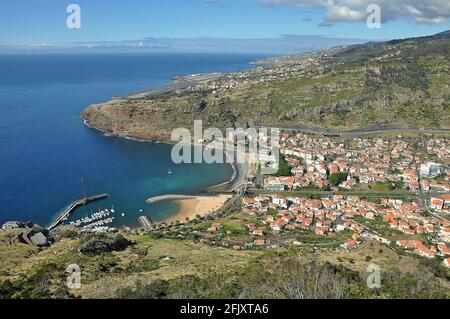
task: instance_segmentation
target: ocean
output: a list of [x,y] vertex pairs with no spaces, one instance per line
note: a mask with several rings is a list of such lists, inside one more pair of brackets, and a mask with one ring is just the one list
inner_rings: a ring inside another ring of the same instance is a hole
[[[210,186],[229,180],[233,171],[230,165],[185,164],[179,165],[173,164],[170,157],[171,146],[167,144],[144,143],[118,138],[107,137],[84,126],[78,115],[87,105],[103,102],[117,96],[167,84],[173,76],[207,72],[227,72],[250,68],[250,62],[262,57],[255,55],[225,54],[88,53],[80,54],[47,53],[40,54],[0,55],[0,223],[10,220],[31,221],[45,226],[69,203],[83,197],[81,178],[88,194],[109,193],[111,198],[85,206],[76,211],[74,218],[81,217],[101,209],[114,207],[117,212],[115,226],[127,225],[136,227],[138,215],[146,215],[159,222],[177,211],[176,204],[168,202],[151,205],[144,203],[147,198],[163,194],[191,194],[199,192]],[[127,217],[119,217],[124,212]],[[168,174],[169,168],[174,174]]]

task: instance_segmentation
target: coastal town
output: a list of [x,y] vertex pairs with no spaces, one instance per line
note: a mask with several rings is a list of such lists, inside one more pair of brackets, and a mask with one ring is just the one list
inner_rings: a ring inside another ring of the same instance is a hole
[[[102,314],[128,300],[171,318],[286,317],[307,307],[335,317],[337,310],[353,310],[359,299],[366,314],[368,300],[383,300],[383,307],[372,307],[385,315],[388,303],[402,311],[420,308],[394,304],[394,300],[450,300],[450,0],[397,0],[385,1],[341,0],[259,0],[83,1],[68,3],[45,0],[27,6],[24,1],[3,0],[0,5],[4,34],[0,34],[0,158],[0,302],[15,312],[22,301],[52,300],[44,312],[56,311],[60,299],[65,310],[86,300],[103,300]],[[423,309],[447,309],[434,302]],[[334,306],[337,299],[344,307]]]
[[[337,63],[333,62],[333,58],[337,53],[346,48],[346,46],[341,46],[320,51],[302,54],[276,57],[259,60],[252,63],[255,67],[247,70],[225,73],[205,73],[193,74],[185,76],[176,76],[172,78],[172,83],[161,88],[153,89],[125,96],[117,97],[118,103],[122,103],[127,99],[131,99],[138,102],[144,98],[155,97],[165,94],[183,95],[187,93],[206,92],[210,92],[215,95],[222,95],[227,92],[232,91],[236,89],[249,88],[255,85],[266,84],[282,79],[301,76],[310,76],[320,74],[325,74],[339,67],[343,63]],[[207,106],[201,103],[196,107],[201,110]],[[368,60],[368,63],[377,61]]]
[[[175,216],[167,222],[158,224],[146,223],[141,231],[148,234],[158,234],[179,239],[194,238],[209,245],[218,245],[237,250],[261,248],[276,248],[292,246],[332,247],[346,251],[356,249],[363,241],[377,241],[388,247],[427,258],[441,258],[444,266],[449,267],[450,257],[450,172],[449,168],[450,150],[450,139],[446,137],[394,135],[369,137],[341,138],[301,133],[283,132],[280,139],[280,157],[278,173],[270,176],[260,175],[256,172],[248,172],[245,189],[239,188],[235,196],[226,196],[222,203],[226,203],[200,215],[193,210],[190,215],[185,212],[181,220]],[[236,214],[242,216],[242,223],[232,229],[226,226],[228,219],[236,218]],[[17,221],[3,224],[3,229],[22,228],[26,225]],[[94,227],[82,231],[107,232],[109,227]],[[41,238],[40,246],[45,245],[56,239],[50,234],[48,240]],[[268,161],[266,149],[260,157],[260,161]]]
[[389,246],[397,246],[407,251],[427,258],[442,257],[444,265],[449,266],[450,223],[448,219],[450,211],[450,173],[448,166],[450,155],[450,140],[446,138],[416,138],[399,136],[389,137],[355,138],[345,140],[321,136],[287,133],[282,135],[280,149],[288,168],[282,176],[266,176],[252,196],[247,196],[242,200],[244,213],[257,216],[262,223],[261,227],[251,224],[246,225],[250,233],[256,237],[255,244],[266,244],[264,237],[269,234],[281,234],[311,233],[324,238],[339,238],[341,233],[348,232],[348,238],[340,244],[342,249],[355,249],[363,240],[376,240]]
[[[450,247],[450,141],[447,130],[416,127],[394,129],[380,125],[354,131],[339,131],[304,125],[301,130],[289,123],[281,126],[279,161],[266,149],[259,150],[259,154],[247,154],[259,162],[259,167],[278,167],[277,174],[265,175],[254,169],[238,173],[233,187],[218,189],[206,195],[177,201],[182,211],[159,223],[153,223],[150,216],[139,216],[139,229],[121,228],[135,232],[164,238],[191,239],[215,247],[219,246],[237,250],[310,246],[314,249],[329,248],[345,251],[355,250],[365,241],[376,241],[394,250],[430,259],[442,259],[442,265],[449,267]],[[340,47],[299,55],[271,58],[254,63],[258,66],[249,70],[226,73],[197,74],[174,78],[171,85],[115,99],[111,104],[95,105],[82,114],[85,124],[109,134],[147,140],[165,138],[155,133],[151,117],[161,110],[160,100],[183,98],[192,94],[196,100],[189,101],[191,111],[198,115],[212,115],[211,107],[221,109],[216,115],[221,119],[226,118],[236,127],[250,128],[264,126],[263,122],[243,121],[239,124],[235,115],[221,112],[230,101],[229,93],[258,87],[268,89],[262,96],[267,99],[275,84],[289,90],[292,78],[306,79],[317,78],[317,82],[311,82],[312,93],[299,100],[308,101],[309,96],[320,93],[319,86],[331,80],[339,71],[342,77],[350,76],[345,82],[326,87],[331,90],[343,90],[356,83],[352,77],[356,74],[376,75],[386,71],[380,67],[380,62],[395,60],[400,51],[394,46],[387,46],[382,57],[366,58],[359,69],[345,70],[345,63],[338,59],[347,48]],[[106,220],[96,220],[101,213],[88,219],[88,223],[72,221],[70,226],[62,224],[69,216],[62,216],[60,228],[71,227],[80,232],[118,232],[122,229],[110,225],[115,217],[105,215]],[[36,246],[45,246],[58,239],[58,232],[46,232],[40,229],[31,232],[25,223],[11,221],[4,225],[3,229],[26,228],[20,235],[28,243],[34,235],[40,236]],[[301,115],[337,113],[338,109],[349,106],[344,99],[325,107],[320,107]],[[298,110],[292,109],[278,116],[278,120],[293,120],[300,114]],[[150,109],[126,117],[126,105]],[[105,126],[93,124],[89,116],[107,118]],[[121,125],[132,125],[133,121],[139,122],[137,135]],[[121,118],[125,115],[126,120],[112,129],[110,119]],[[165,115],[173,113],[173,104]],[[209,141],[195,141],[206,146]],[[184,113],[188,106],[181,104]],[[149,124],[148,130],[141,128]]]
[[[226,247],[236,250],[309,246],[315,249],[330,248],[345,251],[355,250],[364,242],[376,241],[395,251],[431,259],[438,258],[446,268],[450,265],[450,222],[448,218],[450,213],[450,173],[449,169],[450,141],[447,137],[394,135],[368,137],[340,138],[300,133],[285,133],[281,136],[279,172],[271,176],[252,174],[247,175],[246,191],[235,198],[235,203],[208,215],[155,226],[147,232],[170,238],[182,239],[193,238],[208,245]],[[267,154],[264,150],[261,161],[267,161]]]

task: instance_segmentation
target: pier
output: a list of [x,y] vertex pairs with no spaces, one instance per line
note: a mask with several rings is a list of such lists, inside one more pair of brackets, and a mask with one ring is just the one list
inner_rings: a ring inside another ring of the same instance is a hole
[[83,206],[89,203],[96,201],[102,200],[107,198],[110,196],[107,194],[98,194],[100,195],[96,195],[88,197],[72,202],[68,207],[64,209],[56,219],[48,228],[50,230],[54,229],[70,217],[70,214],[75,211],[78,207]]
[[140,216],[138,219],[138,220],[140,224],[143,228],[148,229],[152,227],[153,223],[147,216]]
[[190,199],[194,198],[197,196],[185,195],[163,195],[159,196],[152,197],[146,200],[146,202],[149,204],[153,204],[158,202],[167,201],[177,200]]

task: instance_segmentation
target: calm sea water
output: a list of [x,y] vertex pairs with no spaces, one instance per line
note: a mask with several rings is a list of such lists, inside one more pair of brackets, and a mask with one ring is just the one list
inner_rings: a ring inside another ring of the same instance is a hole
[[[175,165],[171,162],[170,155],[171,146],[164,144],[141,143],[119,138],[109,138],[85,127],[77,116],[89,104],[102,102],[115,96],[167,84],[172,76],[193,73],[221,71],[227,72],[251,67],[247,63],[261,57],[252,55],[159,54],[128,53],[98,54],[74,54],[0,55],[0,223],[9,220],[31,220],[45,226],[68,203],[82,197],[80,178],[84,178],[85,187],[88,194],[107,193],[112,196],[109,200],[94,203],[78,210],[75,217],[80,217],[98,209],[114,207],[119,212],[128,214],[124,219],[117,214],[117,224],[137,225],[137,216],[146,214],[156,220],[161,220],[176,212],[175,204],[167,203],[148,205],[144,200],[152,196],[168,193],[194,193],[211,186],[228,180],[233,172],[230,166],[193,164]],[[174,172],[171,176],[167,173],[169,168]]]

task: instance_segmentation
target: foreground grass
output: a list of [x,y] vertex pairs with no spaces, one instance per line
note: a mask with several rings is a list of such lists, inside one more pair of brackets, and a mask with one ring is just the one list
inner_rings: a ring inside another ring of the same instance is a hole
[[[418,258],[402,254],[376,242],[366,242],[356,249],[348,252],[332,248],[321,248],[315,253],[308,247],[252,250],[236,250],[211,246],[190,240],[155,239],[148,235],[134,235],[126,231],[123,235],[134,243],[127,248],[120,251],[83,255],[79,251],[85,237],[62,240],[45,249],[33,249],[18,242],[8,243],[5,232],[0,232],[0,253],[2,266],[0,295],[19,298],[70,298],[74,297],[91,298],[142,298],[236,298],[240,297],[257,298],[261,297],[294,298],[313,297],[336,298],[408,297],[422,296],[432,298],[445,295],[448,288],[449,273],[437,263],[424,265]],[[405,289],[397,292],[390,285],[384,290],[374,292],[367,290],[364,284],[364,271],[370,263],[375,263],[394,281],[402,282]],[[65,285],[67,265],[76,263],[82,270],[82,286],[80,290],[68,291]],[[239,230],[245,221],[243,215],[238,218],[223,218],[219,221],[231,230]],[[302,285],[316,276],[321,278],[310,283],[318,286],[311,290],[305,285],[301,294],[294,293],[296,285]],[[425,287],[423,293],[416,291],[416,287]],[[329,287],[329,279],[336,283]],[[426,284],[421,278],[426,278]]]

